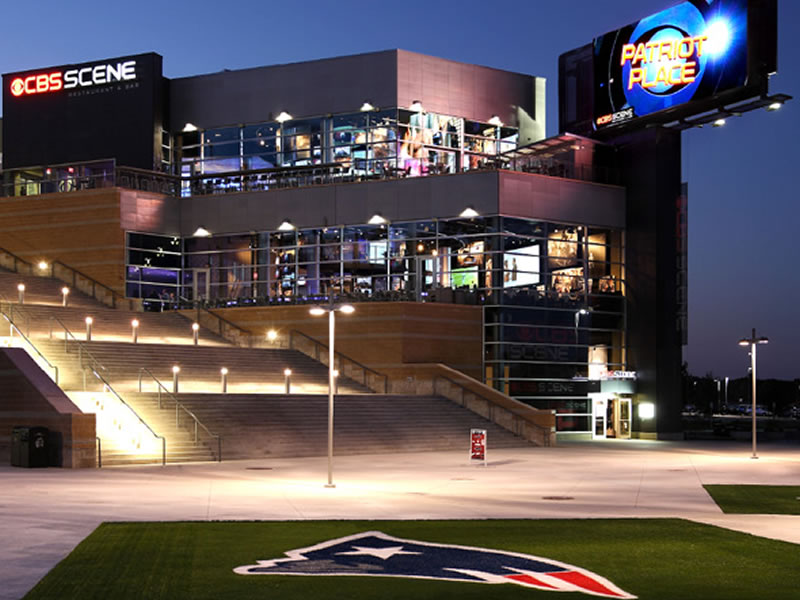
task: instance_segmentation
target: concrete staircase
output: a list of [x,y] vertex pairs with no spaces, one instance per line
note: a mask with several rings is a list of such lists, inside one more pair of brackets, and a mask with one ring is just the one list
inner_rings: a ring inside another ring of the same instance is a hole
[[[364,394],[360,395],[337,395],[335,399],[334,420],[334,453],[338,455],[447,450],[458,449],[468,453],[470,428],[486,429],[489,449],[526,446],[525,441],[483,418],[439,397]],[[223,439],[222,455],[225,460],[233,459],[275,457],[320,456],[327,454],[327,432],[328,398],[320,395],[180,394],[180,401],[204,422],[212,423]],[[136,405],[154,410],[157,403],[155,394],[136,394]]]
[[[221,437],[223,459],[323,455],[327,453],[327,367],[299,352],[285,349],[252,349],[236,347],[214,333],[200,328],[198,345],[194,345],[191,321],[175,312],[143,313],[111,309],[76,291],[70,292],[68,306],[61,306],[61,281],[0,271],[0,293],[12,305],[17,324],[49,361],[59,367],[60,385],[83,411],[97,413],[103,465],[161,462],[161,443],[149,430],[166,439],[166,455],[169,462],[218,460],[217,436]],[[487,429],[490,448],[527,445],[524,440],[443,398],[374,394],[360,383],[341,377],[335,412],[335,454],[348,454],[456,449],[468,450],[470,428]],[[180,367],[178,395],[162,392],[162,408],[158,408],[156,381],[144,374],[142,392],[138,392],[140,369],[146,368],[171,392],[174,364]],[[91,371],[94,367],[136,414],[100,393],[104,385]],[[138,431],[137,437],[117,428],[118,419],[133,418],[130,430]],[[17,283],[26,283],[25,305],[17,306]],[[176,400],[201,421],[196,442],[194,421],[181,406],[176,409]],[[285,395],[284,371],[291,368],[291,395]],[[227,367],[227,394],[221,394],[221,367]],[[131,320],[139,320],[138,343],[133,344]],[[86,341],[86,316],[92,316],[92,341]],[[63,325],[72,333],[65,343]],[[150,427],[140,426],[139,417]]]
[[[228,346],[144,344],[125,342],[92,342],[81,344],[92,356],[106,367],[103,375],[119,393],[138,392],[138,380],[141,368],[146,368],[171,392],[173,379],[172,366],[180,366],[179,392],[221,392],[221,368],[228,368],[228,393],[285,393],[284,368],[292,369],[291,388],[293,393],[308,393],[328,394],[328,368],[297,351],[282,349],[251,349]],[[63,385],[68,389],[82,388],[82,376],[78,368],[77,344],[66,344],[70,351],[64,355],[64,340],[40,340],[37,345],[48,357],[52,355],[59,365],[64,365]],[[367,387],[343,377],[338,387],[342,393],[372,393]],[[143,391],[156,391],[158,385],[147,374],[143,374]]]

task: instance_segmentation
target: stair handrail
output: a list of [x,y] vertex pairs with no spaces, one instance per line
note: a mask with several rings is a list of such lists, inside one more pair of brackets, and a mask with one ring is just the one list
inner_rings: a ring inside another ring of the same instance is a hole
[[[194,306],[196,314],[195,321],[200,325],[200,316],[201,312],[210,316],[217,322],[217,332],[219,336],[237,345],[240,339],[244,339],[248,340],[248,346],[252,345],[251,338],[255,336],[251,332],[239,326],[225,318],[198,304]],[[237,332],[239,337],[227,335],[223,326],[225,326]],[[182,302],[185,299],[181,298]]]
[[[116,308],[126,300],[125,296],[116,291],[107,285],[66,264],[58,259],[49,264],[49,275],[66,283],[71,283],[73,287],[85,293],[103,304],[112,308]],[[4,254],[10,257],[13,265],[11,269],[17,273],[24,273],[30,275],[36,275],[33,264],[4,248],[0,247],[0,255]],[[78,287],[78,276],[91,284],[91,293]],[[67,271],[70,275],[62,276],[56,274],[57,267]],[[108,294],[98,296],[97,289],[105,290]],[[4,266],[1,259],[0,266]],[[21,270],[20,265],[25,266]]]
[[[328,345],[298,330],[294,329],[289,331],[289,349],[298,350],[322,363],[320,349],[328,350]],[[342,376],[346,375],[342,366],[342,361],[349,363],[362,370],[362,383],[366,388],[374,389],[369,383],[368,372],[383,382],[383,393],[388,393],[388,376],[373,369],[346,355],[338,351],[334,350],[335,357],[334,363],[338,357],[340,367],[339,371]],[[314,346],[314,355],[308,354],[299,348],[295,348],[295,336],[301,337],[311,342]]]
[[82,370],[86,367],[83,361],[84,353],[91,361],[90,367],[95,371],[103,371],[110,375],[112,371],[105,366],[87,349],[83,343],[75,337],[66,325],[57,317],[51,316],[49,320],[50,325],[49,338],[53,340],[53,322],[56,322],[64,331],[64,345],[65,353],[69,353],[69,349],[68,342],[70,338],[74,341],[78,348],[79,360],[79,364]]
[[27,314],[20,304],[9,301],[1,292],[0,294],[0,306],[5,304],[7,308],[7,314],[13,321],[15,311],[24,322],[25,326],[26,336],[30,337],[30,326],[31,320],[30,315]]
[[0,302],[0,312],[5,319],[9,322],[11,337],[13,337],[13,331],[15,330],[26,345],[31,349],[43,360],[46,365],[54,371],[54,381],[58,386],[59,382],[59,371],[58,367],[52,364],[19,328],[14,321],[11,314],[10,316],[3,308]]
[[92,369],[93,374],[103,385],[103,391],[110,393],[126,408],[130,411],[139,422],[157,439],[161,439],[162,451],[162,466],[166,466],[166,438],[163,436],[159,436],[141,416],[137,413],[135,409],[128,404],[116,391],[106,379],[99,373],[96,370]]
[[[102,283],[80,271],[66,264],[59,260],[54,260],[50,266],[50,273],[52,277],[60,280],[66,283],[71,283],[73,287],[90,296],[94,299],[111,308],[116,308],[126,299],[125,296],[119,293],[107,285]],[[91,293],[84,289],[81,289],[78,285],[78,277],[82,278],[91,284]],[[61,276],[56,274],[56,268],[57,266],[67,271],[71,275],[67,277]],[[97,291],[98,288],[106,291],[107,295],[98,296]],[[106,297],[109,296],[110,300]]]
[[[519,428],[518,418],[522,420],[528,425],[532,426],[541,436],[543,446],[547,447],[551,446],[551,439],[552,429],[534,422],[512,411],[505,407],[499,406],[493,401],[485,395],[476,390],[472,389],[451,377],[437,373],[432,376],[432,386],[434,395],[442,395],[452,401],[457,402],[463,407],[466,407],[466,402],[465,395],[470,394],[484,401],[487,406],[487,417],[490,421],[495,422],[495,415],[493,414],[496,408],[507,411],[511,414],[515,424],[514,431],[517,435],[523,435]],[[460,389],[460,401],[437,392],[437,385],[437,380],[444,380]]]
[[[29,274],[33,273],[33,265],[28,261],[22,258],[10,251],[4,248],[0,248],[0,254],[4,254],[10,256],[13,262],[13,266],[11,270],[16,273],[20,273],[19,264],[25,265],[25,271]],[[0,266],[4,266],[2,261],[0,261]]]
[[221,436],[210,431],[206,425],[202,423],[196,415],[178,400],[174,393],[170,392],[156,376],[147,367],[143,367],[139,369],[138,386],[138,391],[142,393],[143,375],[146,373],[157,385],[157,394],[158,408],[162,410],[161,392],[162,388],[175,404],[176,408],[176,427],[180,426],[179,414],[178,410],[183,410],[194,422],[194,443],[198,444],[198,429],[201,428],[212,438],[216,438],[217,442],[218,458],[218,462],[222,462],[222,454],[221,450],[222,440]]

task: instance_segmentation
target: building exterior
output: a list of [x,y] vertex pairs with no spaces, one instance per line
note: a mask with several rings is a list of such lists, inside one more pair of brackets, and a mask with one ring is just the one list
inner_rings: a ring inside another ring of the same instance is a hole
[[[4,243],[23,256],[63,260],[150,308],[202,305],[234,318],[245,310],[278,312],[290,305],[323,302],[331,296],[357,302],[401,302],[470,306],[481,344],[460,367],[499,390],[539,408],[556,410],[558,433],[620,438],[670,436],[679,433],[681,348],[685,335],[685,189],[680,180],[680,131],[664,127],[608,129],[592,125],[585,75],[591,70],[592,50],[587,46],[561,57],[562,134],[544,140],[544,81],[539,78],[397,50],[173,79],[161,75],[162,58],[154,53],[3,75],[3,216],[10,225]],[[27,206],[61,221],[42,237]],[[373,353],[369,344],[354,344],[350,353],[369,365]],[[88,250],[71,246],[76,231],[99,243]]]

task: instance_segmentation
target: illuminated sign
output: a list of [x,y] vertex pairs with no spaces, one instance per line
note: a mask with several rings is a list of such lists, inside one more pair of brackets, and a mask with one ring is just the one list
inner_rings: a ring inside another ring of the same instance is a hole
[[594,40],[595,97],[594,128],[599,129],[624,123],[633,119],[676,107],[697,100],[712,98],[723,92],[747,85],[747,0],[689,0]]
[[136,80],[136,60],[130,60],[124,62],[106,63],[70,69],[28,75],[24,77],[17,77],[12,79],[10,85],[10,93],[16,97],[35,94],[48,93],[79,88],[84,88],[126,81]]

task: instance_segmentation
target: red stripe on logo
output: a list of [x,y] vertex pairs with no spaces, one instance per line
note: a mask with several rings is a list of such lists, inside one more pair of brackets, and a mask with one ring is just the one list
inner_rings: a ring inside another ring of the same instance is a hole
[[570,571],[562,572],[551,572],[546,575],[557,578],[585,590],[611,597],[625,597],[620,594],[608,588],[604,585],[588,576],[578,572]]
[[552,589],[557,589],[554,585],[548,584],[536,579],[530,575],[524,574],[517,575],[510,575],[504,576],[508,579],[510,579],[520,583],[526,584]]

